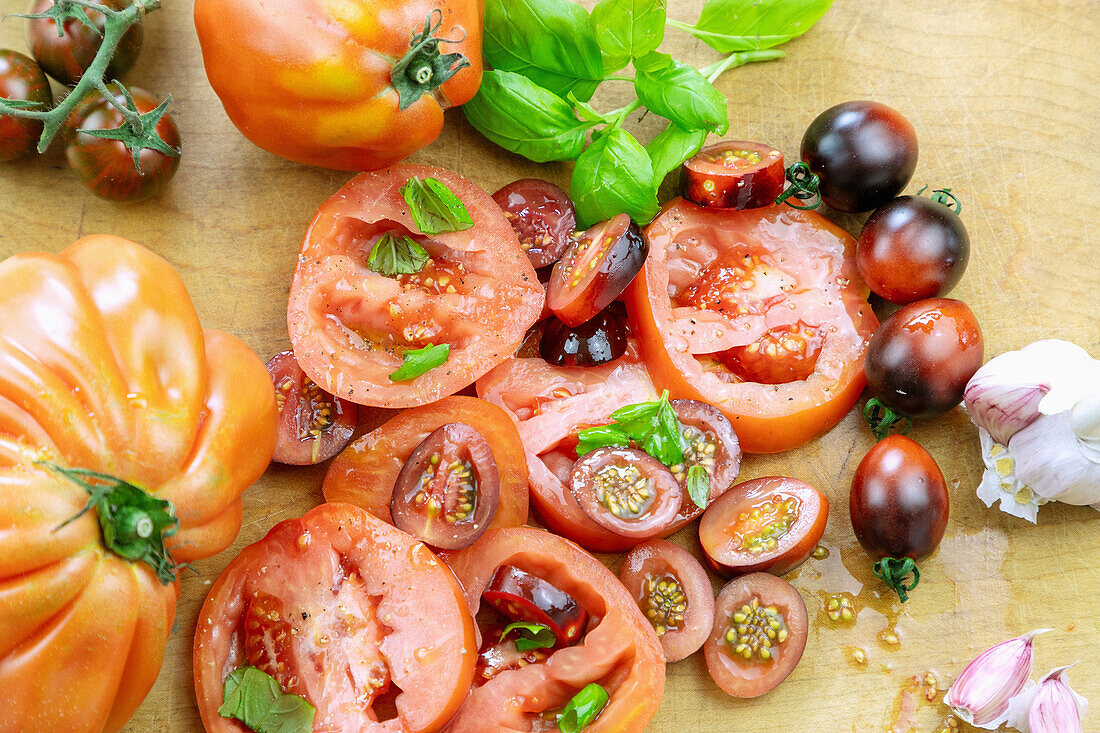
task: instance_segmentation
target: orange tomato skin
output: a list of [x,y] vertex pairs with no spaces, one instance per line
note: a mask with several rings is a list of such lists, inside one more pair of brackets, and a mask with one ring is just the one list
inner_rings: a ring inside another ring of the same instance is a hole
[[[295,162],[342,170],[361,171],[380,169],[399,161],[433,141],[443,128],[443,110],[466,103],[476,93],[481,81],[482,6],[478,0],[381,0],[369,3],[352,0],[196,0],[194,16],[208,78],[233,123],[255,145]],[[460,53],[471,63],[430,93],[426,93],[402,111],[398,96],[391,83],[391,68],[409,52],[410,40],[437,8],[443,16],[434,37],[456,40],[440,44],[442,54]]]
[[59,254],[23,253],[0,263],[0,682],[5,704],[0,706],[0,733],[37,732],[107,733],[119,730],[138,707],[158,675],[179,592],[179,581],[164,586],[148,563],[127,561],[106,548],[94,510],[61,527],[84,508],[87,492],[37,462],[104,472],[135,484],[172,503],[181,527],[166,543],[178,563],[213,555],[232,543],[241,524],[241,492],[261,475],[273,455],[277,415],[270,381],[260,359],[234,336],[202,328],[182,281],[168,262],[133,242],[107,235],[81,239]]

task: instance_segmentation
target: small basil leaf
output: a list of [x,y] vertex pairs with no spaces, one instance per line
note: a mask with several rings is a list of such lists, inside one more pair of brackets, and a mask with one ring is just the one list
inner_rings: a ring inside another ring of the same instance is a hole
[[683,462],[683,447],[682,426],[668,400],[668,394],[666,390],[662,395],[657,412],[656,420],[657,424],[651,434],[646,446],[646,451],[669,467]]
[[645,150],[631,134],[615,126],[598,137],[577,159],[572,176],[570,192],[574,202],[579,227],[586,228],[624,212],[641,224],[649,223],[659,209],[653,178],[652,164]]
[[596,449],[610,446],[615,447],[629,447],[630,439],[620,426],[612,425],[605,425],[585,429],[578,432],[577,457],[581,457]]
[[506,626],[499,640],[503,641],[512,631],[518,631],[514,644],[517,650],[523,652],[541,648],[552,648],[556,643],[556,638],[553,632],[545,625],[523,622],[516,622]]
[[592,9],[592,20],[596,28],[596,38],[604,55],[605,71],[621,69],[632,58],[637,58],[657,49],[663,39],[666,21],[666,11],[665,0],[602,0]]
[[403,352],[403,363],[398,369],[389,375],[390,380],[394,382],[408,381],[420,376],[433,369],[442,365],[448,360],[450,344],[430,345],[414,350],[407,350]]
[[695,504],[702,509],[706,509],[709,501],[710,485],[710,477],[705,468],[700,465],[694,465],[688,470],[686,479],[687,489],[690,497]]
[[[664,54],[653,53],[638,62],[635,89],[640,100],[649,110],[676,123],[686,129],[705,129],[720,135],[725,133],[729,128],[726,98],[696,68],[676,61]],[[662,65],[649,61],[650,57],[665,57],[670,62]]]
[[474,128],[497,145],[536,162],[577,159],[584,148],[586,131],[593,123],[578,120],[571,105],[563,99],[521,75],[504,71],[486,70],[478,94],[463,106],[464,113]]
[[444,184],[437,179],[429,177],[424,179],[411,176],[401,190],[402,195],[409,207],[413,219],[418,229],[425,234],[432,235],[441,233],[461,231],[472,228],[473,222],[463,202]]
[[428,261],[430,257],[425,249],[407,235],[395,236],[391,232],[386,232],[381,236],[372,249],[367,261],[367,265],[370,269],[387,277],[393,277],[400,274],[413,274],[419,272]]
[[224,681],[223,702],[217,712],[221,717],[236,719],[256,733],[308,733],[312,731],[316,708],[302,697],[284,692],[277,681],[256,667],[244,667],[232,671]]
[[805,33],[822,17],[832,4],[832,0],[801,0],[795,3],[788,0],[708,0],[697,23],[693,26],[676,23],[671,24],[690,33],[722,53],[767,49],[783,44]]
[[597,718],[609,701],[609,696],[606,690],[600,685],[596,683],[591,683],[581,690],[566,704],[558,718],[558,728],[561,733],[580,733]]
[[653,401],[623,406],[610,415],[621,427],[624,433],[636,442],[644,441],[656,426],[657,415],[660,407],[659,401]]
[[515,72],[562,97],[572,91],[580,100],[589,101],[604,75],[603,61],[591,19],[583,7],[568,0],[488,0],[485,7],[483,52],[486,61],[496,70]]
[[683,162],[696,154],[703,147],[708,134],[706,130],[686,130],[675,123],[671,122],[645,147],[651,159],[654,171],[654,178],[657,185],[671,172],[677,169]]

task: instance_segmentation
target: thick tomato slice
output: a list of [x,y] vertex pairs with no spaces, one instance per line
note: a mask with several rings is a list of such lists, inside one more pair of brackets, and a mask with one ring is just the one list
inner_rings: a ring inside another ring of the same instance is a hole
[[675,198],[646,230],[651,246],[646,265],[624,294],[649,372],[659,389],[668,389],[673,396],[701,400],[720,408],[730,420],[746,452],[777,452],[800,445],[835,425],[854,404],[865,383],[862,367],[865,347],[877,324],[855,266],[853,237],[817,214],[783,206],[772,206],[742,211],[705,209]]
[[276,462],[292,465],[312,465],[330,458],[342,449],[350,439],[357,423],[358,405],[334,397],[321,389],[304,374],[290,350],[275,355],[266,365],[276,390],[276,401],[279,412],[279,433],[274,458]]
[[705,207],[744,209],[771,205],[782,192],[785,184],[784,158],[781,152],[767,145],[745,141],[725,141],[703,148],[698,154],[683,163],[681,189],[684,198]]
[[[289,297],[288,326],[296,357],[306,373],[326,391],[355,403],[382,407],[406,407],[426,404],[458,391],[512,354],[543,309],[544,293],[512,227],[491,197],[471,182],[455,173],[431,166],[401,165],[357,176],[320,207],[305,236]],[[400,189],[413,177],[438,179],[462,201],[474,223],[468,230],[427,236],[418,230]],[[418,273],[388,277],[368,267],[368,256],[386,233],[400,240],[407,236],[427,252],[429,259]],[[390,375],[402,365],[404,353],[443,343],[450,346],[447,362],[406,381],[392,381]]]
[[490,445],[499,480],[497,507],[489,528],[524,525],[528,515],[528,469],[523,443],[510,416],[498,406],[474,397],[455,395],[425,406],[403,411],[373,431],[357,439],[332,461],[324,479],[323,491],[327,501],[355,504],[391,524],[391,499],[401,471],[412,454],[431,433],[444,425],[459,422],[475,427]]
[[[356,507],[345,504],[323,504],[302,517],[277,524],[264,539],[244,549],[217,579],[201,609],[195,637],[194,666],[196,692],[203,724],[209,733],[237,733],[243,727],[219,715],[225,677],[235,669],[252,665],[272,675],[284,690],[304,697],[317,708],[313,729],[345,733],[372,731],[439,731],[462,705],[472,680],[477,654],[475,627],[463,594],[451,571],[426,546]],[[382,694],[395,694],[396,719],[379,723],[373,700]]]
[[577,644],[550,652],[543,658],[496,674],[489,679],[477,679],[468,699],[448,728],[449,733],[477,733],[506,730],[556,730],[555,716],[587,683],[600,683],[611,696],[601,714],[585,729],[585,733],[600,733],[643,730],[658,708],[664,687],[665,665],[659,640],[628,591],[606,567],[574,544],[542,530],[524,527],[490,531],[471,547],[448,556],[446,560],[460,580],[471,612],[476,616],[483,603],[482,596],[501,566],[511,566],[539,577],[570,596],[586,610],[591,620],[583,637]]

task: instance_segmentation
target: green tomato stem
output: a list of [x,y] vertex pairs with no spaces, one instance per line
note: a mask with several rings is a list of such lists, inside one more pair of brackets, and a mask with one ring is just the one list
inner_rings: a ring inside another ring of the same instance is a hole
[[713,84],[724,72],[750,63],[774,60],[786,57],[786,53],[777,49],[760,50],[737,52],[733,53],[716,63],[699,70]]

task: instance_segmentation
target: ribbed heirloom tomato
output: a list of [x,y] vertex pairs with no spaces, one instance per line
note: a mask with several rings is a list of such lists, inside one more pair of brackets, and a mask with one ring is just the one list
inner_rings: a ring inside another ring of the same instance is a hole
[[81,239],[57,255],[25,253],[0,262],[0,698],[0,732],[52,731],[99,733],[118,731],[142,701],[158,675],[179,592],[177,564],[213,555],[231,544],[242,522],[241,493],[269,464],[277,437],[274,392],[262,362],[239,340],[223,332],[202,328],[181,279],[166,261],[138,245],[117,237],[99,236]]

